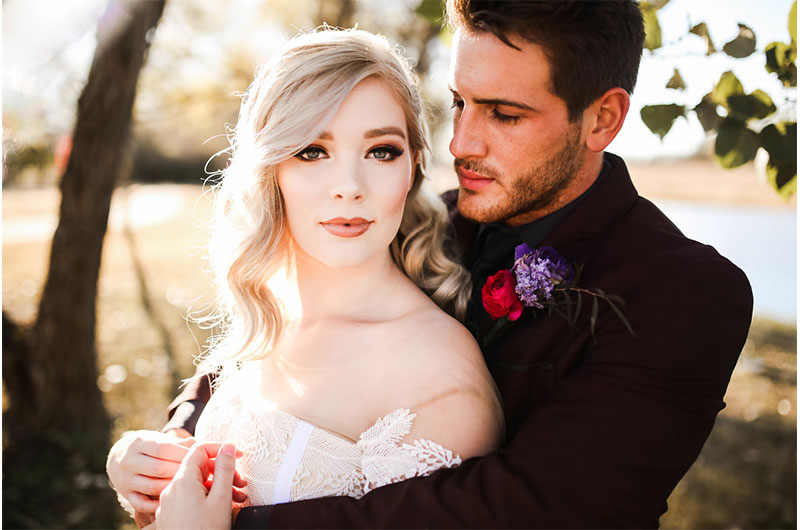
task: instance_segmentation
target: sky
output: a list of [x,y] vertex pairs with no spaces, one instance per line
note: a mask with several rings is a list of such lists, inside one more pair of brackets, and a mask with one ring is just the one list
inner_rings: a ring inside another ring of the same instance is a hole
[[[736,60],[721,53],[709,58],[705,56],[705,44],[701,38],[691,35],[677,43],[652,53],[645,51],[626,124],[607,150],[632,160],[644,160],[692,155],[702,145],[706,136],[693,113],[687,119],[679,118],[668,135],[662,141],[648,130],[638,115],[643,104],[675,103],[692,107],[709,91],[722,72],[732,69],[742,82],[747,92],[761,87],[774,96],[782,92],[780,83],[764,70],[762,49],[771,41],[790,41],[786,23],[792,0],[672,0],[659,11],[663,43],[678,41],[692,25],[702,21],[707,23],[713,41],[718,50],[737,35],[739,21],[753,28],[757,38],[757,52],[748,58]],[[69,129],[74,111],[74,103],[79,93],[94,50],[96,21],[106,4],[106,0],[84,0],[65,2],[46,0],[3,0],[3,105],[34,105],[44,124]],[[675,66],[689,86],[685,93],[664,88]],[[360,0],[370,3],[373,10],[382,2],[391,1],[396,5],[396,0]],[[442,83],[444,99],[449,96]]]

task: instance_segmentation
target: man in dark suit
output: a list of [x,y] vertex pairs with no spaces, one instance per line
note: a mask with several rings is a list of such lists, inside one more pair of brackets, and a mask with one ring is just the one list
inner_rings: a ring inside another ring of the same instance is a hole
[[[241,511],[236,527],[656,527],[671,491],[696,458],[712,428],[750,324],[753,298],[745,275],[711,247],[687,239],[652,203],[637,195],[623,160],[603,151],[622,127],[637,74],[644,36],[640,11],[635,2],[535,2],[448,0],[448,18],[456,30],[450,76],[455,112],[452,151],[461,187],[446,195],[454,234],[474,278],[473,304],[468,324],[481,344],[504,401],[508,443],[502,451],[464,462],[460,467],[380,488],[360,499],[327,498]],[[494,323],[481,304],[481,290],[488,277],[514,264],[514,248],[522,242],[533,248],[549,245],[581,271],[575,280],[579,288],[600,290],[625,300],[623,317],[604,300],[584,292],[582,308],[573,322],[556,313],[525,307],[522,316],[489,341],[486,332]],[[178,397],[171,426],[190,430],[210,391],[201,380]]]

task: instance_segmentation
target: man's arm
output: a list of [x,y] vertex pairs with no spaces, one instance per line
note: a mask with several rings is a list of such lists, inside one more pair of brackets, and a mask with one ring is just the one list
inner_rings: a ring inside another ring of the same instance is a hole
[[194,435],[196,424],[202,412],[212,393],[212,385],[216,374],[196,374],[194,378],[190,380],[179,395],[168,405],[168,421],[161,430],[163,432],[178,431],[182,430]]
[[525,421],[503,452],[468,460],[456,469],[441,470],[429,477],[413,479],[374,490],[360,500],[338,497],[246,509],[240,512],[235,528],[441,527],[655,527],[666,508],[666,498],[699,453],[723,404],[722,398],[748,330],[753,302],[745,276],[736,268],[699,265],[681,273],[681,298],[676,291],[676,277],[644,281],[640,296],[631,295],[626,313],[637,334],[634,338],[610,310],[601,310],[596,343],[580,366],[567,374]]

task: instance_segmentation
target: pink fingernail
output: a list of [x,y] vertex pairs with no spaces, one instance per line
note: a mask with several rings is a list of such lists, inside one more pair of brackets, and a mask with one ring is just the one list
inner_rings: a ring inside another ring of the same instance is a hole
[[226,442],[222,445],[221,449],[221,453],[230,456],[234,456],[235,454],[235,448],[234,444]]

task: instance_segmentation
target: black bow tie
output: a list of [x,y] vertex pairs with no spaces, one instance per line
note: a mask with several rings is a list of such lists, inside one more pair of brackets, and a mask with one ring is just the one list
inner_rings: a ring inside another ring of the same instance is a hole
[[499,225],[482,225],[473,252],[474,257],[470,269],[472,276],[472,297],[468,313],[467,325],[476,337],[486,314],[482,305],[481,294],[482,288],[489,276],[494,275],[502,269],[509,269],[514,263],[514,248],[522,242],[521,237],[517,229]]

